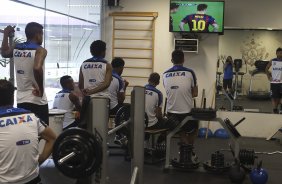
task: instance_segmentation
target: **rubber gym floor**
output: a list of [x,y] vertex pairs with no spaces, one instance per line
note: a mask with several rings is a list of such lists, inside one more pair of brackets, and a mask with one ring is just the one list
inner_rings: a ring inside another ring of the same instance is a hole
[[[192,172],[187,172],[171,170],[167,173],[163,173],[164,162],[154,165],[144,164],[144,184],[205,184],[207,183],[212,184],[227,184],[231,183],[228,177],[228,174],[223,174],[217,175],[205,172],[200,172],[196,171]],[[108,175],[110,184],[126,184],[130,183],[131,163],[127,161],[126,162],[122,156],[109,156],[109,168]],[[195,151],[201,162],[205,162],[210,159],[211,153],[221,149],[228,149],[229,139],[210,138],[206,139],[198,138],[195,143]],[[257,155],[258,159],[255,161],[262,160],[263,162],[263,168],[267,170],[269,177],[268,184],[281,184],[282,174],[282,154],[276,154],[274,155]],[[240,138],[240,148],[253,149],[258,152],[265,152],[282,151],[282,144],[276,140],[266,141],[265,139],[253,138]],[[41,170],[41,177],[44,184],[58,184],[71,183],[70,181],[62,180],[62,175],[53,170],[52,172],[45,170]],[[177,139],[173,139],[171,153],[175,159],[178,155]],[[227,151],[224,151],[225,158],[225,162],[231,162],[233,161],[231,152]],[[251,184],[248,174],[243,184]],[[118,150],[111,150],[111,152],[115,152]]]
[[[229,179],[227,174],[216,175],[204,172],[184,172],[172,170],[168,173],[163,173],[164,162],[156,165],[144,165],[144,184],[190,184],[203,184],[207,183],[212,184],[226,184],[231,183]],[[109,169],[110,183],[117,184],[121,184],[130,183],[130,163],[125,161],[122,157],[111,156],[109,162]],[[221,149],[228,149],[229,140],[220,139],[214,138],[202,139],[198,138],[195,144],[195,150],[201,162],[204,162],[210,159],[210,155],[214,152]],[[268,184],[281,184],[282,166],[282,154],[271,155],[258,155],[258,160],[263,160],[263,167],[268,171],[269,177]],[[282,151],[282,145],[277,141],[266,141],[265,139],[251,138],[240,138],[240,148],[251,148],[258,152],[267,151],[267,152],[278,151]],[[178,149],[176,143],[177,140],[173,140],[174,143],[172,148],[172,152],[173,157],[176,157],[178,153]],[[223,152],[225,156],[227,162],[232,162],[232,156],[231,152]],[[251,184],[248,174],[243,184]]]

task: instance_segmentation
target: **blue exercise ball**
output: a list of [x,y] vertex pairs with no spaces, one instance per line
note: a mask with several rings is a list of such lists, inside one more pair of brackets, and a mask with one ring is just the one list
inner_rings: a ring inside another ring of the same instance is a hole
[[267,171],[262,168],[255,168],[255,170],[254,168],[250,174],[250,178],[253,184],[266,184],[268,180],[268,175]]
[[214,134],[214,135],[216,138],[227,139],[229,138],[229,134],[228,133],[225,129],[221,128],[219,129],[217,129]]
[[[207,128],[199,128],[198,133],[198,137],[202,138],[206,136],[206,134]],[[209,129],[208,130],[208,137],[212,137],[213,136],[213,132]]]

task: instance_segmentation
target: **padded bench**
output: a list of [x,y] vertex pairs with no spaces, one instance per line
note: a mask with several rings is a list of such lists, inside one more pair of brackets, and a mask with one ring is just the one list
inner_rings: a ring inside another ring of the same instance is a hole
[[[158,163],[164,160],[165,160],[165,153],[161,156],[156,154],[156,136],[161,135],[159,134],[164,134],[166,136],[169,129],[145,129],[145,133],[149,134],[151,138],[151,147],[147,149],[147,153],[151,155],[149,156],[145,156],[144,163],[149,164],[153,164]],[[165,140],[166,142],[166,139]]]

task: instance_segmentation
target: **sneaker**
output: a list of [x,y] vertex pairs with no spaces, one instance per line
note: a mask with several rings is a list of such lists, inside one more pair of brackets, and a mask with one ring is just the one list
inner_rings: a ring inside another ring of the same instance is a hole
[[199,160],[197,155],[193,152],[192,153],[191,161],[194,165],[195,164],[199,163]]
[[127,140],[126,136],[117,136],[119,135],[115,136],[114,143],[118,145],[122,146],[126,145],[128,141]]

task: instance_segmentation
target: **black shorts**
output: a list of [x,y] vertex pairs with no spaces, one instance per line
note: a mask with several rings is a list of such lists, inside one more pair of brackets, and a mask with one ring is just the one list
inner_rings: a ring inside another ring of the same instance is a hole
[[229,89],[233,88],[232,87],[232,79],[223,79],[223,88],[226,89],[228,88]]
[[112,109],[110,109],[110,115],[116,115],[117,111],[123,106],[119,104],[118,104]]
[[[199,125],[199,121],[197,120],[190,120],[189,123],[187,123],[180,129],[186,132],[187,133],[192,133],[198,130]],[[170,116],[174,116],[179,122],[180,124],[187,116],[191,116],[191,114],[189,113],[181,114],[171,113],[168,112],[167,114],[169,119]]]
[[271,91],[270,95],[271,93],[271,98],[277,99],[281,99],[282,97],[282,83],[271,83],[270,89],[271,87]]
[[40,176],[39,176],[34,179],[24,184],[42,184]]
[[49,113],[48,104],[44,105],[39,105],[31,103],[21,103],[17,104],[18,109],[19,108],[22,108],[28,110],[29,110],[34,113],[34,114],[48,125],[49,125]]

